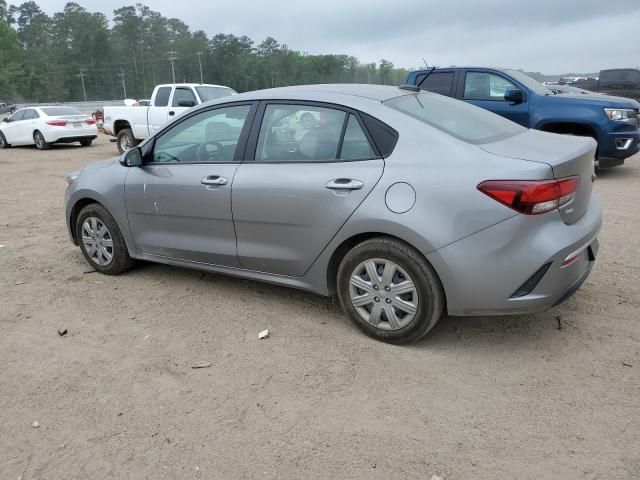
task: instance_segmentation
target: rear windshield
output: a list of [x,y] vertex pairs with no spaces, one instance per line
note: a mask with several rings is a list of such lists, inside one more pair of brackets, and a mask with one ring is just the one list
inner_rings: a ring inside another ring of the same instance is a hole
[[46,107],[40,109],[48,116],[59,116],[80,115],[85,115],[79,111],[72,108],[66,107]]
[[235,91],[230,88],[224,87],[215,87],[199,86],[195,86],[196,90],[200,98],[203,103],[212,100],[232,95]]
[[382,102],[387,106],[399,111],[468,143],[481,144],[501,140],[525,132],[525,128],[500,116],[478,107],[445,96],[424,92],[396,97]]

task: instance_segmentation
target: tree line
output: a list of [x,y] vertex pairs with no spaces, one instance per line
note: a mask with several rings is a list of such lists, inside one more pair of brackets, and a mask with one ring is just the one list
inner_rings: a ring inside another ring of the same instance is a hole
[[382,60],[378,63],[360,63],[356,57],[345,55],[310,55],[294,50],[269,37],[256,44],[250,37],[219,33],[210,38],[203,30],[191,31],[188,25],[176,18],[168,18],[140,3],[116,9],[111,21],[102,13],[91,12],[74,2],[67,3],[62,11],[49,16],[32,0],[15,6],[0,0],[0,100],[9,99],[25,102],[47,102],[116,99],[127,98],[148,98],[155,84],[174,82],[200,82],[202,76],[203,82],[230,86],[239,92],[279,86],[315,83],[362,83],[401,84],[409,71],[395,67],[390,61]]

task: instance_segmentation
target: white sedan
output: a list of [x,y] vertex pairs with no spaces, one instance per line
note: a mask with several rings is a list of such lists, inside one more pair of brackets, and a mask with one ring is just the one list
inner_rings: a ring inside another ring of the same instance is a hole
[[95,120],[79,111],[72,108],[59,106],[44,106],[20,109],[0,123],[0,148],[7,148],[11,146],[28,145],[34,145],[41,150],[48,150],[53,143],[69,143],[78,142],[83,146],[90,146],[98,133]]

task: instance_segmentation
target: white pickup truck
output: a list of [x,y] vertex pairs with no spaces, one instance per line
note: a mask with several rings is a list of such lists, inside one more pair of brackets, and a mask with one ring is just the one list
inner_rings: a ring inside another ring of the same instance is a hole
[[117,146],[120,153],[124,152],[158,130],[184,111],[196,105],[225,96],[236,94],[234,90],[225,86],[202,84],[166,84],[156,86],[153,92],[149,106],[105,106],[103,110],[104,122],[102,128],[106,134],[117,137]]

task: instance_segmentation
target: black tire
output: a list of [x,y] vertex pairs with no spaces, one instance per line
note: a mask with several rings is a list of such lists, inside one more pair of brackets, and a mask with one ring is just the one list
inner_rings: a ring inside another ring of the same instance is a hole
[[83,139],[85,140],[80,140],[80,142],[81,146],[86,147],[92,146],[91,145],[94,139]]
[[2,132],[0,132],[0,149],[6,149],[10,147],[11,145],[7,142],[6,138]]
[[[118,275],[132,268],[135,262],[129,255],[127,247],[121,232],[113,218],[104,207],[96,203],[85,206],[78,215],[75,228],[79,246],[87,262],[95,269],[103,274],[112,275]],[[112,256],[110,263],[104,266],[100,265],[90,257],[82,240],[82,229],[83,223],[90,217],[94,217],[98,219],[108,228],[113,245]]]
[[47,142],[46,141],[43,135],[40,131],[36,130],[33,135],[35,145],[37,149],[42,150],[47,150],[51,149],[52,144]]
[[[435,271],[422,255],[410,246],[398,240],[386,237],[377,237],[365,241],[352,248],[341,261],[337,275],[337,291],[342,310],[346,312],[360,329],[368,335],[382,341],[392,343],[406,343],[414,341],[426,335],[436,324],[443,314],[445,307],[445,295],[439,279]],[[381,259],[390,260],[406,272],[413,281],[416,289],[418,299],[417,308],[414,318],[401,328],[394,330],[381,329],[362,318],[351,302],[349,290],[351,275],[359,265],[367,259]]]
[[138,143],[133,134],[131,128],[124,128],[118,132],[116,142],[119,153],[122,154],[131,148],[135,147]]

